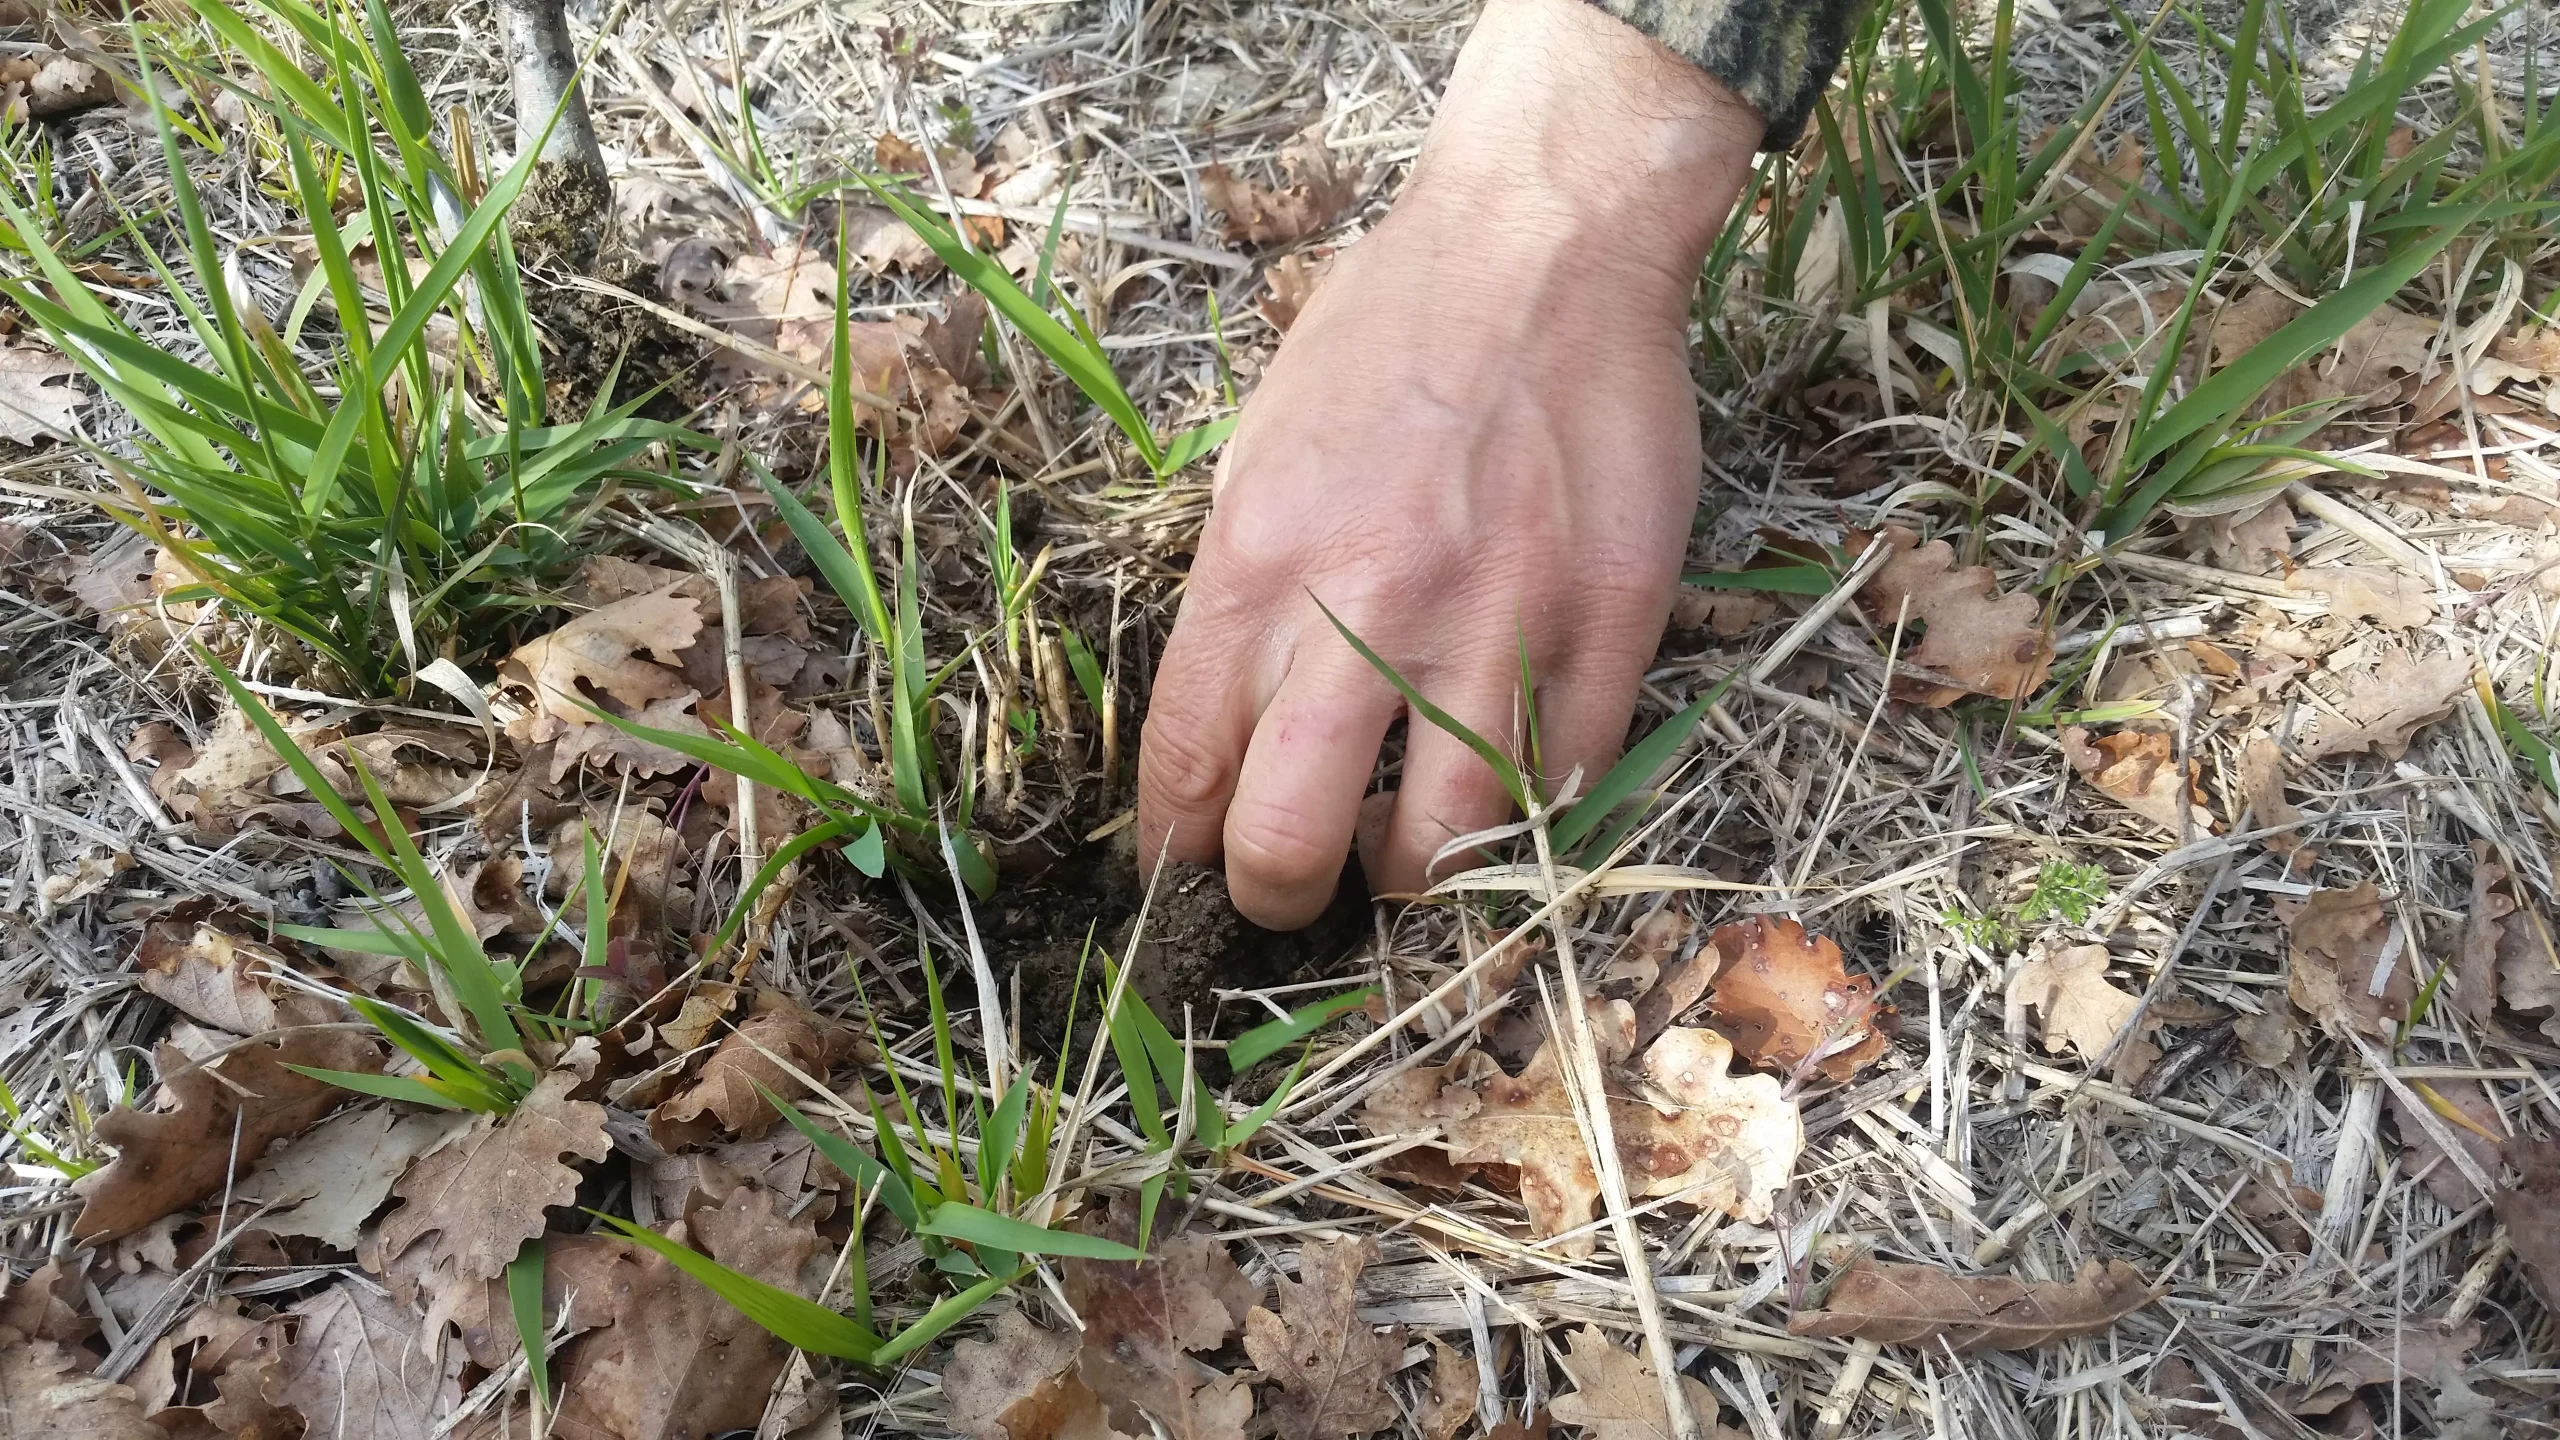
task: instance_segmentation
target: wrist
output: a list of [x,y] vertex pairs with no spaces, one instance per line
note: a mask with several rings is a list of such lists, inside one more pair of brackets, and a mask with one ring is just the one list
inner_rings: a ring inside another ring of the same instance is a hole
[[1685,309],[1700,267],[1747,173],[1764,123],[1756,110],[1702,70],[1584,0],[1491,0],[1461,53],[1408,191],[1421,204],[1454,206],[1482,225],[1550,250],[1573,266],[1640,279],[1655,298]]

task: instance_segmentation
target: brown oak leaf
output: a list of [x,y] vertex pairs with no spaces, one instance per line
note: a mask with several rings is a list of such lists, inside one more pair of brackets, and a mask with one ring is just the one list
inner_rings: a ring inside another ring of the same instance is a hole
[[2071,766],[2112,799],[2180,836],[2210,834],[2214,827],[2192,758],[2182,765],[2174,758],[2172,737],[2164,733],[2120,731],[2092,739],[2084,728],[2065,727],[2060,738]]
[[[1642,1069],[1658,1100],[1609,1095],[1607,1109],[1631,1197],[1671,1196],[1754,1223],[1767,1219],[1775,1193],[1786,1184],[1803,1142],[1800,1118],[1774,1076],[1732,1074],[1733,1044],[1714,1031],[1667,1028],[1643,1056]],[[1379,1089],[1363,1112],[1363,1125],[1376,1134],[1409,1134],[1439,1124],[1450,1161],[1459,1166],[1498,1164],[1517,1167],[1522,1201],[1537,1237],[1559,1236],[1587,1226],[1601,1201],[1600,1185],[1563,1077],[1560,1048],[1550,1037],[1516,1080],[1487,1063],[1417,1068]],[[1622,1001],[1593,1001],[1593,1029],[1604,1065],[1627,1059],[1635,1046],[1634,1011]],[[1552,1247],[1563,1256],[1589,1255],[1595,1243],[1587,1231]]]
[[86,1356],[50,1341],[32,1340],[13,1329],[0,1327],[0,1434],[32,1440],[167,1440],[167,1434],[145,1417],[132,1389],[86,1374]]
[[2285,588],[2296,593],[2317,595],[2328,601],[2331,617],[2345,622],[2369,617],[2390,628],[2416,628],[2429,624],[2437,609],[2432,589],[2400,569],[2386,567],[2326,566],[2300,568],[2285,578]]
[[135,956],[139,987],[202,1024],[238,1035],[264,1034],[288,1023],[279,1015],[279,1005],[306,1011],[321,1003],[277,978],[277,973],[288,968],[279,952],[254,940],[231,934],[211,919],[174,918],[148,926]]
[[285,1316],[251,1319],[237,1299],[220,1296],[196,1305],[177,1326],[159,1340],[131,1378],[145,1413],[164,1430],[180,1436],[277,1436],[301,1434],[301,1419],[269,1396],[282,1385],[284,1349],[293,1323]]
[[[1970,693],[2008,701],[2020,700],[2044,681],[2055,653],[2033,594],[1998,594],[1996,577],[1986,566],[1955,568],[1953,548],[1943,540],[1920,546],[1913,531],[1890,525],[1881,533],[1893,553],[1862,591],[1860,601],[1878,625],[1890,631],[1900,615],[1907,627],[1926,627],[1916,647],[1906,637],[1901,660],[1955,681],[1949,686],[1909,677],[1895,678],[1895,697],[1936,709]],[[1869,537],[1852,535],[1851,549],[1862,550]]]
[[433,1111],[405,1114],[378,1108],[340,1112],[283,1145],[234,1186],[237,1202],[268,1207],[252,1227],[275,1236],[308,1236],[338,1250],[355,1250],[362,1224],[378,1209],[414,1159],[466,1126],[471,1118],[461,1113]]
[[1424,1440],[1454,1440],[1459,1431],[1477,1416],[1479,1404],[1479,1370],[1472,1358],[1434,1335],[1423,1337],[1433,1353],[1433,1367],[1424,1401],[1416,1413],[1416,1425]]
[[586,706],[605,696],[634,709],[681,694],[686,689],[678,654],[694,643],[704,624],[700,605],[674,585],[666,589],[615,601],[568,621],[551,633],[516,648],[502,668],[502,676],[531,691],[533,706],[518,738],[536,743],[557,738],[572,728],[601,722]]
[[1791,1072],[1808,1062],[1829,1079],[1844,1082],[1883,1054],[1896,1011],[1875,998],[1872,980],[1846,975],[1841,949],[1828,938],[1809,934],[1799,922],[1785,916],[1757,915],[1715,929],[1710,939],[1719,956],[1708,1006],[1712,1021],[1748,1062]]
[[2497,1219],[2506,1227],[2515,1255],[2531,1288],[2549,1313],[2560,1313],[2560,1141],[2517,1138],[2505,1145],[2505,1163],[2518,1173],[2513,1184],[2500,1183],[2492,1200]]
[[275,1140],[302,1132],[350,1097],[350,1091],[286,1068],[287,1064],[371,1073],[380,1068],[380,1052],[370,1039],[354,1032],[299,1030],[270,1043],[247,1045],[201,1067],[191,1066],[181,1052],[164,1044],[156,1058],[167,1108],[146,1112],[122,1105],[96,1124],[94,1137],[118,1151],[115,1161],[74,1183],[85,1202],[73,1232],[85,1245],[122,1237],[219,1192],[226,1181],[247,1170]]
[[2033,1348],[2102,1331],[2159,1297],[2132,1266],[2121,1261],[2091,1262],[2070,1282],[2023,1282],[2003,1277],[1964,1277],[1936,1266],[1879,1263],[1864,1260],[1836,1281],[1822,1308],[1794,1316],[1788,1332],[1801,1336],[1874,1340],[1883,1344],[1946,1346],[1956,1353]]
[[[2248,827],[2253,830],[2276,826],[2297,826],[2304,816],[2286,797],[2282,750],[2270,735],[2261,730],[2251,732],[2243,744],[2238,767],[2243,794],[2248,811]],[[2301,838],[2299,829],[2284,829],[2262,837],[2267,850],[2292,858],[2298,864],[2307,865],[2317,860],[2317,849]]]
[[750,1139],[764,1134],[780,1117],[758,1088],[784,1091],[795,1085],[784,1065],[818,1076],[827,1070],[827,1047],[816,1016],[787,1000],[758,1012],[721,1040],[690,1087],[655,1108],[649,1116],[650,1130],[660,1145],[670,1151],[707,1142],[723,1134]]
[[2405,1151],[2403,1169],[2421,1175],[2422,1184],[2440,1200],[2456,1211],[2477,1202],[2481,1194],[2448,1156],[2416,1112],[2421,1105],[2483,1175],[2497,1176],[2504,1136],[2502,1119],[2484,1087],[2476,1081],[2408,1080],[2406,1097],[2399,1086],[2385,1091]]
[[[2356,323],[2339,340],[2283,374],[2263,392],[2258,407],[2264,414],[2342,398],[2352,407],[2392,404],[2408,396],[2438,340],[2439,323],[2386,304]],[[2303,308],[2278,291],[2260,288],[2226,305],[2216,314],[2211,340],[2214,365],[2223,367],[2300,315]]]
[[[1557,1396],[1550,1407],[1554,1419],[1590,1430],[1593,1440],[1676,1440],[1658,1373],[1647,1357],[1620,1348],[1597,1327],[1586,1325],[1567,1333],[1565,1350],[1556,1357],[1576,1385],[1575,1391]],[[1717,1423],[1717,1403],[1705,1385],[1685,1374],[1679,1377],[1681,1391],[1707,1440],[1727,1440],[1736,1433]]]
[[1263,245],[1289,245],[1331,227],[1358,198],[1363,171],[1360,162],[1337,162],[1318,125],[1296,136],[1282,148],[1281,165],[1292,184],[1280,191],[1237,176],[1222,165],[1207,166],[1199,176],[1204,207],[1226,215],[1224,234],[1228,241]]
[[2518,908],[2509,890],[2509,871],[2492,859],[2489,844],[2476,838],[2471,845],[2474,863],[2470,892],[2453,967],[2454,989],[2453,1002],[2460,1012],[2480,1024],[2490,1021],[2499,997],[2501,951],[2510,926],[2506,918]]
[[1404,1345],[1401,1325],[1378,1332],[1356,1315],[1356,1290],[1361,1270],[1376,1259],[1375,1240],[1367,1238],[1305,1243],[1299,1251],[1300,1279],[1275,1278],[1279,1313],[1256,1306],[1247,1316],[1243,1343],[1248,1356],[1279,1389],[1269,1408],[1282,1440],[1324,1440],[1371,1433],[1395,1423],[1400,1411],[1386,1380],[1400,1367]]
[[[1063,1266],[1068,1301],[1087,1326],[1077,1374],[1104,1403],[1111,1427],[1133,1435],[1149,1435],[1149,1416],[1174,1440],[1239,1440],[1254,1408],[1250,1389],[1234,1375],[1201,1380],[1188,1352],[1218,1349],[1242,1327],[1257,1295],[1214,1235],[1192,1233],[1153,1242],[1148,1260],[1128,1262],[1067,1259]],[[1130,1197],[1116,1197],[1103,1232],[1128,1244],[1136,1239],[1136,1210]]]
[[950,1428],[975,1440],[1111,1440],[1121,1432],[1111,1430],[1100,1400],[1073,1370],[1080,1338],[1072,1333],[1048,1331],[1035,1326],[1017,1309],[997,1316],[990,1341],[958,1341],[943,1376]]
[[459,1400],[459,1388],[418,1342],[418,1320],[410,1310],[372,1284],[347,1280],[290,1307],[299,1324],[284,1351],[269,1397],[298,1411],[306,1423],[305,1440],[433,1440],[438,1420]]
[[1256,310],[1276,331],[1286,334],[1312,299],[1316,289],[1331,268],[1334,257],[1329,249],[1321,247],[1313,252],[1289,254],[1272,263],[1265,275],[1267,293],[1256,302]]
[[2417,730],[2446,716],[2472,684],[2469,668],[2441,655],[2422,659],[2409,652],[2395,649],[2384,654],[2373,670],[2351,678],[2337,714],[2320,713],[2297,748],[2303,759],[2315,761],[2336,754],[2368,752],[2396,762],[2404,753]]
[[2105,945],[2084,945],[2037,956],[2011,979],[2006,994],[2011,1013],[2020,1017],[2031,1007],[2042,1016],[2041,1040],[2048,1053],[2071,1049],[2093,1064],[2113,1052],[2117,1077],[2130,1084],[2158,1059],[2158,1049],[2139,1033],[2118,1046],[2117,1037],[2141,1010],[2140,998],[2115,987],[2103,977],[2112,957]]
[[36,1268],[26,1279],[11,1286],[5,1267],[0,1267],[0,1325],[33,1339],[75,1346],[97,1332],[99,1324],[87,1314],[83,1286],[88,1266],[57,1257]]
[[379,1236],[384,1267],[433,1278],[437,1289],[499,1276],[525,1242],[544,1234],[546,1208],[573,1203],[581,1174],[563,1156],[601,1161],[610,1150],[603,1105],[567,1098],[581,1080],[572,1072],[556,1071],[544,1076],[512,1113],[476,1119],[466,1134],[420,1161],[394,1187],[403,1204],[382,1219]]
[[[2320,890],[2300,901],[2276,901],[2277,914],[2287,925],[2290,943],[2288,993],[2294,1004],[2334,1033],[2361,1032],[2369,1038],[2390,1038],[2417,992],[2411,973],[2422,959],[2394,942],[2397,928],[2374,883],[2366,880],[2351,890]],[[2374,988],[2375,976],[2388,963],[2378,995]]]

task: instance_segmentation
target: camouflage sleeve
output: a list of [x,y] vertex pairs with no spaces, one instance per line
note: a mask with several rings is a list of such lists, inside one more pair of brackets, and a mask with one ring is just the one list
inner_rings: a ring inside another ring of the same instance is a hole
[[1867,7],[1868,0],[1592,0],[1596,4],[1692,60],[1759,109],[1767,120],[1762,149],[1781,149],[1795,142],[1838,64],[1850,34]]

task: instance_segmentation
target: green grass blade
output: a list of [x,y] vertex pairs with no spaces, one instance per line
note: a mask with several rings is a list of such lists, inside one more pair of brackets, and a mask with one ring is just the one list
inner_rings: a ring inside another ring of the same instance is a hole
[[1250,1029],[1228,1044],[1225,1052],[1230,1065],[1238,1074],[1308,1035],[1342,1013],[1357,1008],[1379,992],[1376,986],[1366,986],[1300,1007],[1284,1019],[1278,1019]]
[[1501,750],[1426,699],[1317,598],[1319,609],[1340,635],[1376,672],[1386,679],[1414,712],[1467,746],[1492,768],[1516,806],[1525,811],[1530,802],[1522,775],[1516,764]]
[[627,1219],[589,1211],[623,1237],[663,1257],[756,1324],[796,1348],[861,1364],[878,1363],[883,1347],[880,1339],[847,1317],[792,1292],[753,1278]]
[[876,1366],[886,1366],[930,1342],[1020,1278],[1019,1272],[989,1276],[935,1306],[913,1324],[878,1347],[870,1360]]
[[924,1233],[1022,1254],[1036,1254],[1104,1260],[1133,1261],[1146,1259],[1145,1252],[1101,1236],[1045,1228],[957,1201],[945,1201],[925,1220]]
[[[856,556],[827,529],[826,525],[768,471],[758,465],[757,476],[790,531],[822,575],[876,644],[889,644],[889,629],[881,595],[866,555]],[[849,531],[858,532],[861,524],[858,512],[846,523]],[[839,514],[843,513],[844,501],[838,500]]]
[[1549,825],[1550,844],[1555,851],[1569,853],[1604,819],[1675,753],[1677,749],[1739,677],[1738,667],[1628,750],[1579,801]]
[[1231,436],[1240,417],[1230,415],[1177,434],[1165,444],[1158,468],[1162,475],[1176,474],[1213,452]]
[[440,1109],[502,1115],[511,1107],[493,1098],[471,1096],[456,1087],[435,1080],[344,1071],[285,1063],[285,1069],[361,1094],[424,1105]]
[[910,1233],[922,1233],[924,1214],[900,1176],[845,1137],[821,1127],[780,1096],[759,1084],[758,1088],[770,1104],[828,1161],[864,1189],[880,1191],[882,1202]]
[[505,1269],[512,1314],[526,1361],[535,1410],[539,1413],[549,1410],[550,1391],[543,1307],[545,1260],[544,1240],[538,1237],[525,1242],[514,1260]]

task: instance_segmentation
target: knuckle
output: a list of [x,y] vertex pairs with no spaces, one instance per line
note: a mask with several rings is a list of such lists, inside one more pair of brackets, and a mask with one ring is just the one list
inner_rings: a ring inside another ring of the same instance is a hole
[[1323,835],[1308,818],[1287,807],[1260,802],[1239,805],[1227,816],[1225,851],[1229,873],[1256,889],[1293,892],[1326,884],[1339,870],[1347,853],[1347,841]]
[[1206,812],[1213,814],[1233,788],[1236,760],[1205,739],[1203,725],[1194,717],[1160,711],[1150,716],[1142,731],[1139,761],[1141,790],[1151,812],[1160,814],[1169,822],[1195,818]]

